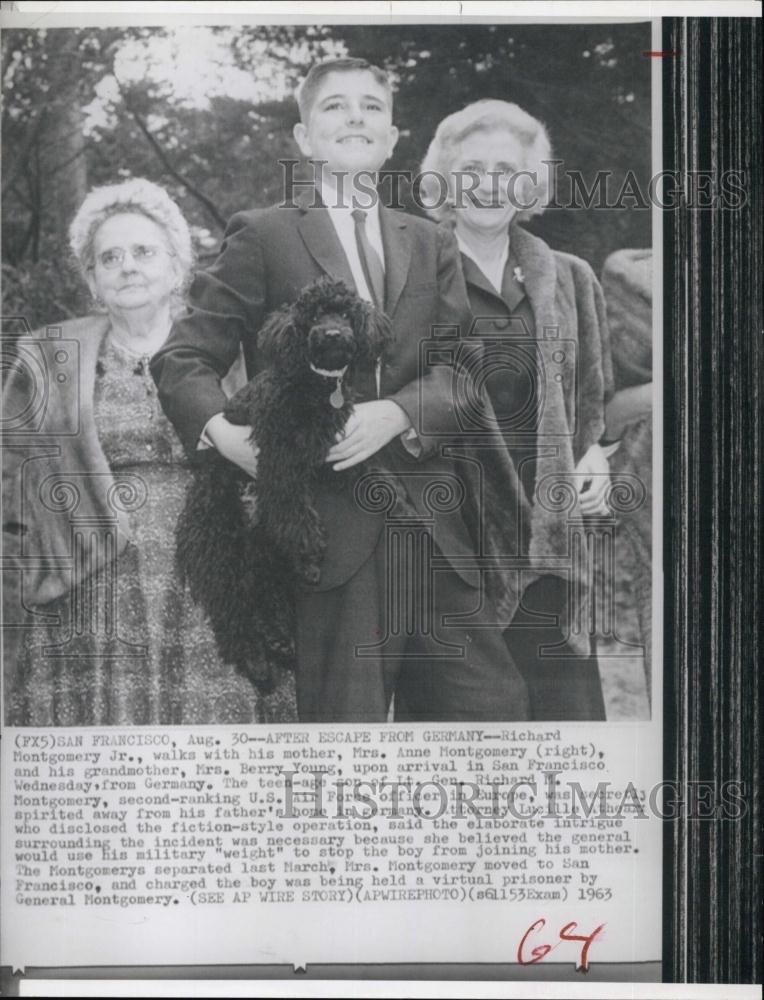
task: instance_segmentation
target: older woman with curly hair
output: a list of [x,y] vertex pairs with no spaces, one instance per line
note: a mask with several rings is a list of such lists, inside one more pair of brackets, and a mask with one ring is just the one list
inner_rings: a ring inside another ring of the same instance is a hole
[[295,718],[288,679],[267,700],[219,660],[212,634],[191,602],[175,570],[175,528],[191,473],[184,449],[159,405],[148,365],[151,357],[165,342],[194,262],[190,231],[178,207],[162,188],[142,178],[91,190],[70,226],[70,245],[96,307],[93,314],[18,340],[6,393],[5,524],[5,551],[12,567],[7,576],[6,621],[19,626],[17,668],[6,684],[9,723],[19,725],[234,723]]
[[611,393],[611,367],[602,291],[588,263],[572,255],[553,251],[544,241],[530,234],[520,223],[543,211],[547,200],[551,145],[544,126],[516,105],[498,100],[481,100],[442,120],[422,165],[423,187],[433,218],[454,228],[475,323],[472,334],[483,339],[485,350],[480,380],[488,394],[522,485],[519,511],[506,512],[520,524],[520,567],[512,579],[518,605],[504,637],[529,687],[533,720],[603,719],[603,693],[587,620],[588,559],[586,553],[586,518],[607,512],[608,460],[600,441],[604,432],[604,406]]

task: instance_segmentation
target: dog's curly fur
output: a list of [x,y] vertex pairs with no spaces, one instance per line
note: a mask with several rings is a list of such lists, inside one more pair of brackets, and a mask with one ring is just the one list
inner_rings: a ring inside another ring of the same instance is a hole
[[[275,666],[294,666],[293,592],[296,581],[318,582],[325,545],[324,530],[314,506],[315,487],[322,480],[342,489],[349,477],[328,470],[324,458],[349,417],[354,399],[353,381],[358,372],[373,366],[392,338],[388,319],[341,283],[323,278],[304,289],[293,305],[271,314],[259,334],[259,349],[267,367],[230,399],[223,414],[232,424],[252,426],[251,442],[258,450],[256,480],[251,480],[232,463],[211,463],[197,472],[177,526],[177,560],[192,596],[208,614],[222,657],[265,692],[271,688]],[[344,370],[341,403],[337,396],[338,377],[325,373]]]

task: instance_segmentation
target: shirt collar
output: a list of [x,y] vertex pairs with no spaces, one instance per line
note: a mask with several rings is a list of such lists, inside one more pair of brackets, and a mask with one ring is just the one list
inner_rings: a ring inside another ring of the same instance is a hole
[[369,196],[359,194],[358,199],[360,204],[354,206],[352,188],[348,179],[345,180],[343,189],[344,203],[338,205],[337,186],[330,180],[322,176],[316,183],[323,203],[327,210],[338,216],[349,218],[355,207],[361,208],[367,214],[367,223],[377,228],[379,227],[379,198],[375,197],[372,204],[368,207]]
[[484,275],[496,290],[497,294],[501,295],[503,277],[507,262],[509,258],[509,233],[508,233],[502,250],[498,258],[490,269],[490,273],[486,272],[485,264],[479,261],[471,249],[462,238],[458,232],[456,232],[456,238],[460,251],[473,262]]

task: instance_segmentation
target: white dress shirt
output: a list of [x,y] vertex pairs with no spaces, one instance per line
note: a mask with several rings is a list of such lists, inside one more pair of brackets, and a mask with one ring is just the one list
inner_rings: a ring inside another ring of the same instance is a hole
[[489,261],[483,261],[479,260],[457,232],[456,237],[460,251],[466,256],[470,258],[484,275],[500,296],[501,295],[503,276],[509,254],[509,238],[508,234],[501,253],[496,259]]
[[[343,191],[339,197],[336,188],[324,178],[320,186],[321,197],[345,254],[360,298],[373,303],[373,297],[368,286],[358,250],[355,234],[355,221],[352,215],[354,207],[352,191]],[[379,216],[378,200],[375,200],[371,207],[367,209],[361,204],[357,204],[366,214],[365,228],[367,237],[371,246],[376,252],[384,270],[385,260]]]
[[[356,292],[361,299],[374,303],[360,258],[355,233],[355,221],[352,215],[354,208],[358,207],[366,213],[365,227],[367,237],[371,246],[377,253],[383,269],[385,271],[385,260],[379,215],[379,204],[377,198],[368,209],[362,199],[358,205],[354,204],[352,190],[343,191],[339,197],[336,187],[323,176],[319,187],[321,198],[336,232],[348,262],[356,287]],[[419,457],[422,449],[414,427],[410,427],[399,436],[405,448],[415,457]],[[375,365],[376,394],[379,399],[381,392],[381,363],[378,358]]]
[[[368,285],[359,254],[355,233],[355,221],[352,215],[354,208],[352,191],[344,191],[339,195],[335,186],[324,177],[319,185],[321,198],[341,244],[349,265],[356,287],[357,294],[361,299],[374,304],[374,300]],[[384,271],[385,262],[380,223],[378,199],[375,199],[371,207],[362,209],[366,214],[365,228],[367,237],[371,246],[377,253]],[[378,359],[375,365],[376,394],[379,399],[381,383],[381,366]]]

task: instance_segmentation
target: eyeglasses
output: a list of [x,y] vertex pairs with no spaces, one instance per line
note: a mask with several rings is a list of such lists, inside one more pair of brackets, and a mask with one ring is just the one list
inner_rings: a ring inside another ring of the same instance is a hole
[[134,262],[138,264],[148,263],[154,259],[162,252],[170,253],[159,245],[137,244],[128,249],[117,247],[106,250],[97,255],[97,260],[104,269],[113,270],[123,265],[125,254],[129,252]]

